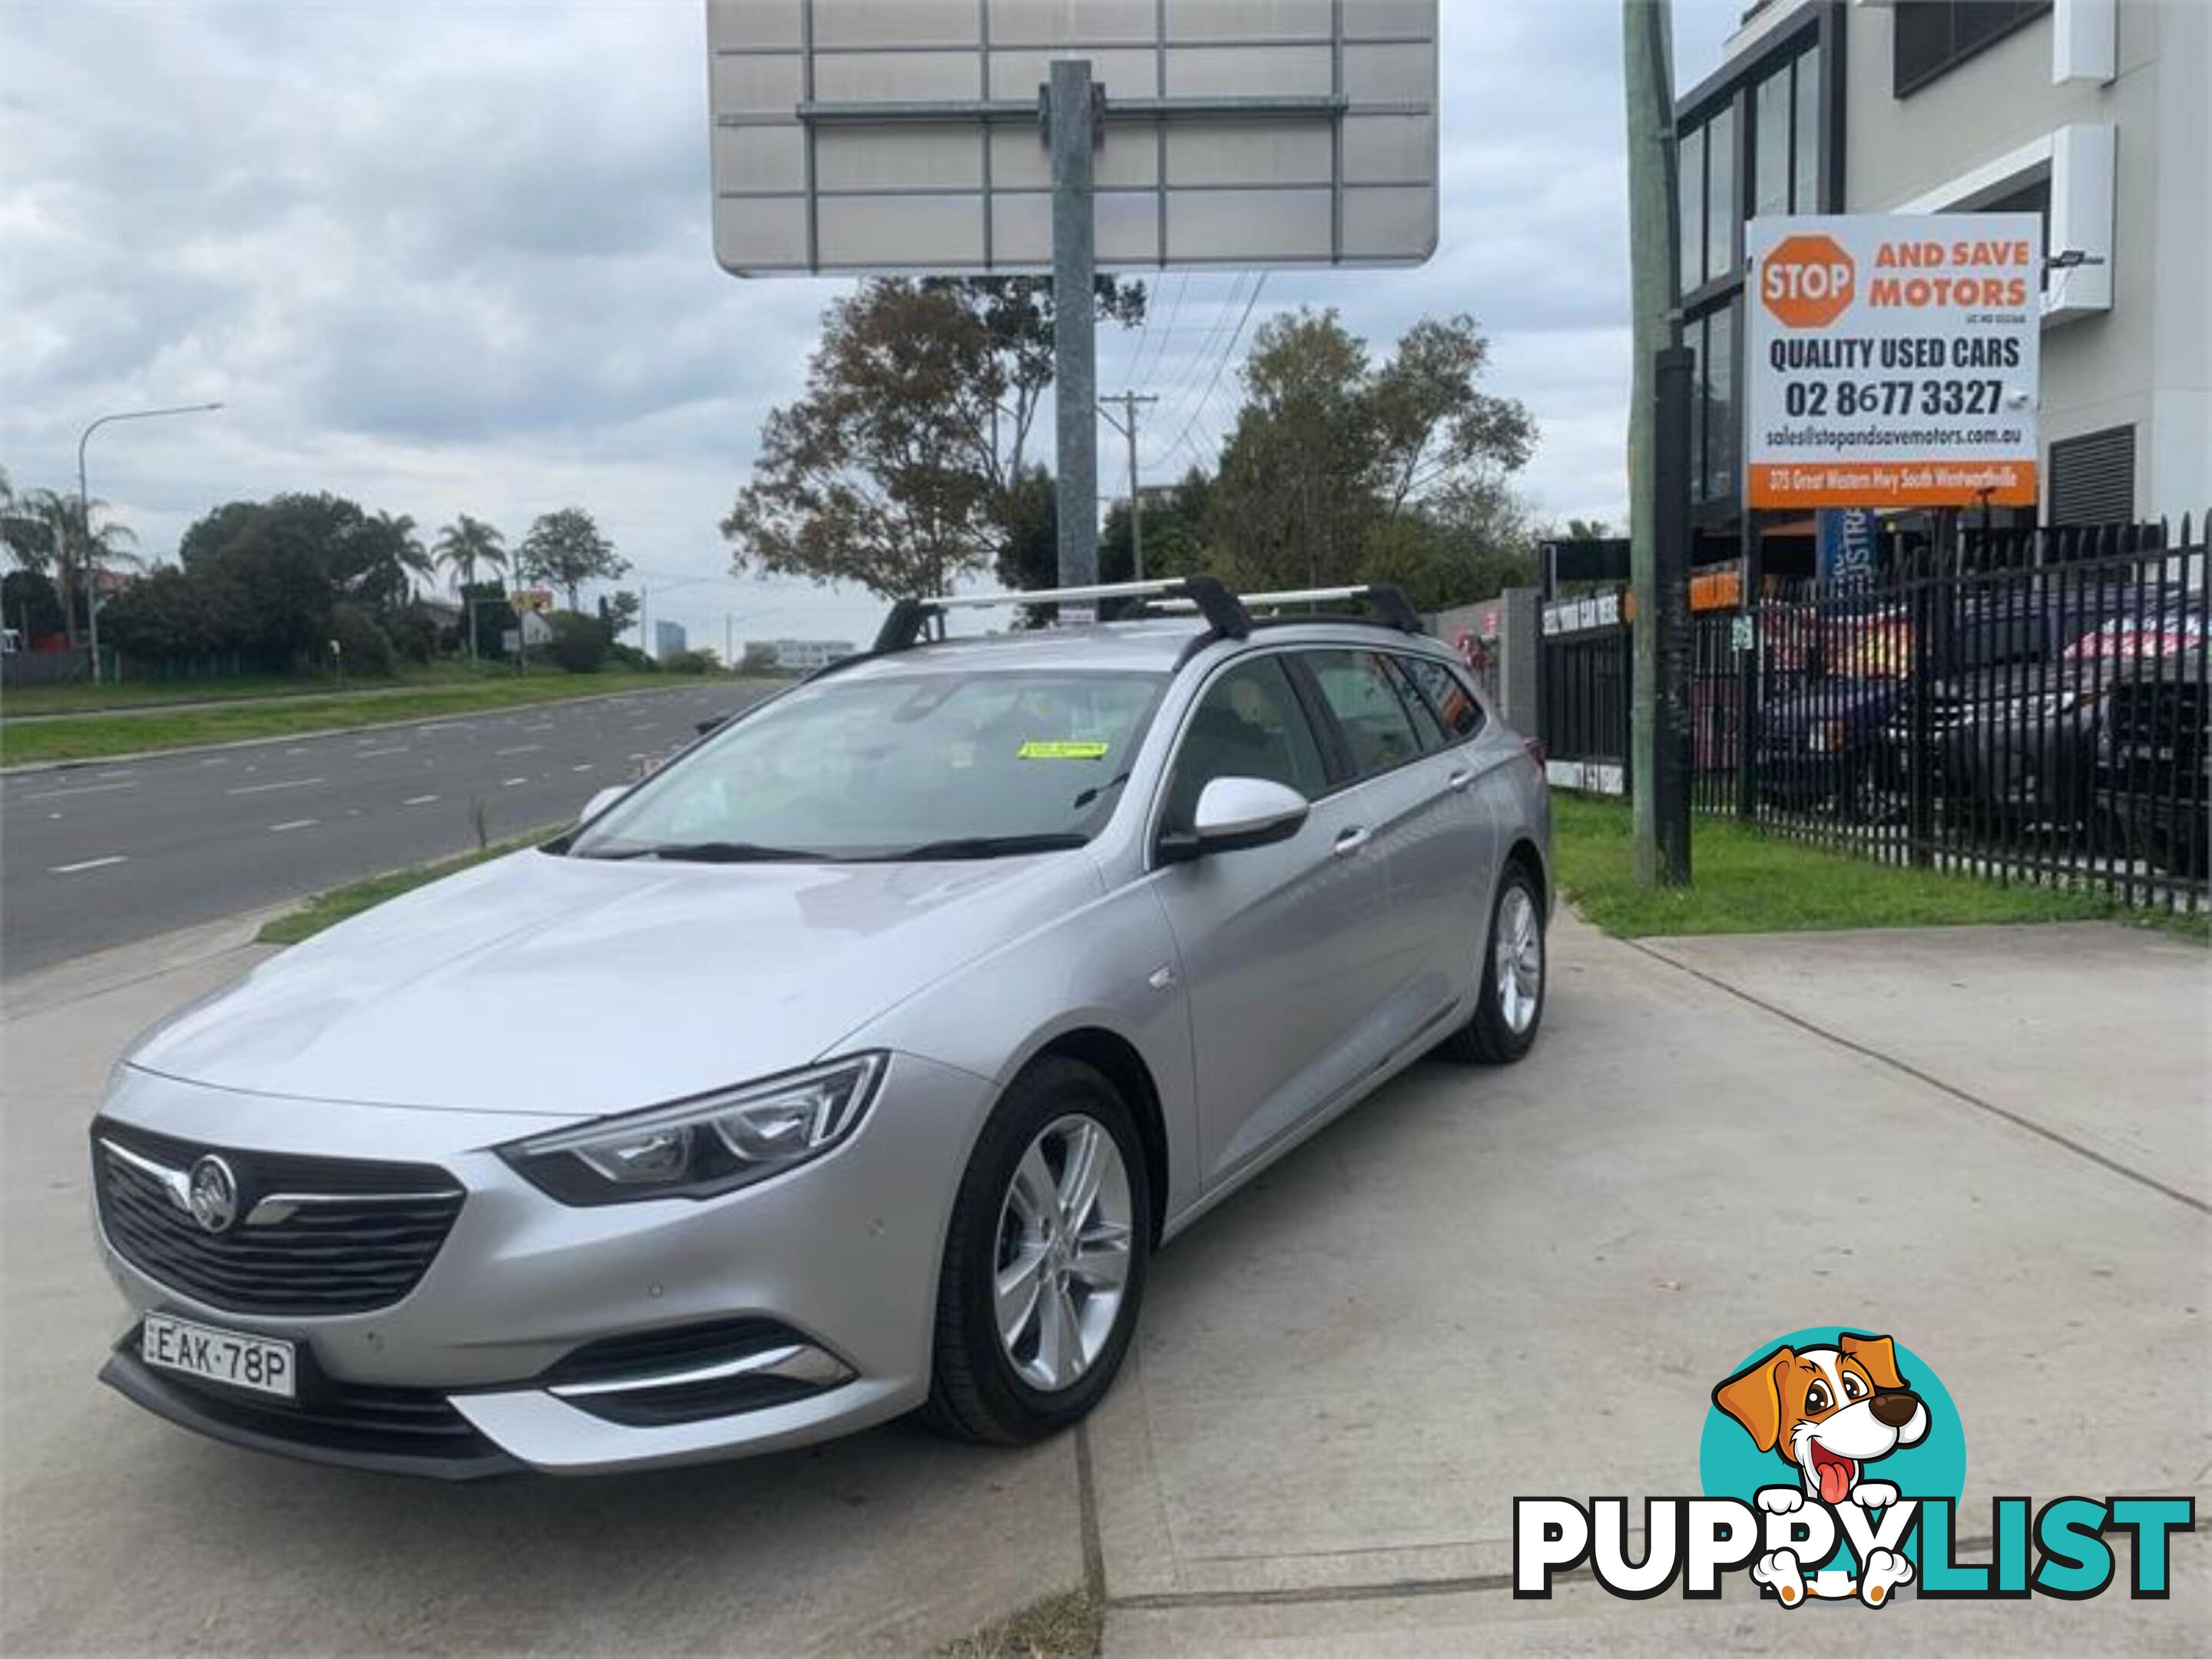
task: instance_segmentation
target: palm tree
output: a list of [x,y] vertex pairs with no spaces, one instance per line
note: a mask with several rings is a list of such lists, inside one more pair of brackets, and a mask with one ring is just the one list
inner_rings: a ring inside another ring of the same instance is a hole
[[32,512],[29,495],[18,495],[4,468],[0,468],[0,547],[24,570],[44,574],[53,562],[51,528]]
[[480,564],[498,570],[507,562],[503,536],[495,526],[462,513],[456,522],[442,527],[434,548],[436,560],[453,572],[459,586],[475,582]]
[[67,641],[73,648],[76,639],[77,598],[94,570],[137,566],[141,561],[124,549],[137,540],[134,533],[118,522],[100,520],[108,503],[95,497],[82,506],[76,495],[38,488],[20,495],[3,522],[8,548],[25,568],[52,574],[61,601]]
[[387,553],[397,568],[391,573],[394,586],[411,599],[415,578],[428,579],[434,573],[434,562],[416,532],[416,524],[410,515],[379,511],[375,520],[387,539]]

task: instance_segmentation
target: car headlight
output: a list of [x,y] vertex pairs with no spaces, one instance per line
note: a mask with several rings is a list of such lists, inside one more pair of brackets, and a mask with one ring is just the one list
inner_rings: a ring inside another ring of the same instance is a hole
[[503,1159],[532,1183],[563,1204],[594,1205],[673,1197],[703,1199],[752,1184],[823,1155],[850,1136],[865,1115],[884,1068],[885,1056],[872,1052],[758,1083],[532,1138],[497,1148]]

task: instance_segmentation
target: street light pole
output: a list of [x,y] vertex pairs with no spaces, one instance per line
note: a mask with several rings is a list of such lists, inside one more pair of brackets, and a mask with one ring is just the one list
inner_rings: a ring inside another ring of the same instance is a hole
[[87,587],[88,636],[94,684],[102,681],[98,630],[100,600],[98,574],[93,558],[93,539],[90,530],[86,448],[90,435],[101,426],[114,422],[220,410],[224,406],[220,401],[198,404],[122,411],[105,415],[91,422],[81,433],[77,447],[80,517],[77,532],[84,540],[81,550]]

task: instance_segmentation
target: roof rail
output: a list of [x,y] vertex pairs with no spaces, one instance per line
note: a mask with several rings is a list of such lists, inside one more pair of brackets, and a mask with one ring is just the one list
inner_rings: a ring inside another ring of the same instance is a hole
[[1401,589],[1394,584],[1382,583],[1272,592],[1240,595],[1239,601],[1248,611],[1348,600],[1364,600],[1377,614],[1377,621],[1401,632],[1419,635],[1426,631],[1420,617]]
[[1250,616],[1239,599],[1216,578],[1203,574],[1164,580],[969,595],[949,594],[896,600],[873,644],[872,653],[906,650],[919,641],[927,623],[952,609],[1086,602],[1121,598],[1184,602],[1202,615],[1218,636],[1244,638],[1251,628]]

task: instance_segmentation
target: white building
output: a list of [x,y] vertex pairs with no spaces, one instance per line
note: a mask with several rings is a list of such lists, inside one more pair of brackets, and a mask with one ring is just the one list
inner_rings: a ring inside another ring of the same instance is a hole
[[1749,9],[1715,72],[1677,99],[1682,164],[1683,286],[1689,340],[1702,362],[1695,472],[1700,528],[1721,533],[1737,519],[1743,221],[1759,213],[2015,210],[2044,215],[2049,256],[2080,256],[2045,277],[2039,426],[2043,523],[2106,523],[2203,514],[2212,503],[2212,0],[1765,0]]
[[656,659],[665,661],[672,655],[684,652],[688,647],[688,635],[683,625],[672,621],[656,619],[653,623],[653,653]]

